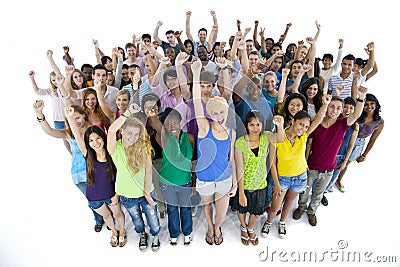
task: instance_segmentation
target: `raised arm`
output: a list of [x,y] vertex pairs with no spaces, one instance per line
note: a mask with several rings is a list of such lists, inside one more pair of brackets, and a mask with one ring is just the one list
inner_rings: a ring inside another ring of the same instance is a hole
[[213,28],[215,25],[216,29],[214,33],[213,35],[212,33],[212,43],[213,43],[217,40],[218,30],[218,24],[216,14],[217,13],[213,10],[211,10],[210,13],[213,18]]
[[223,89],[222,95],[228,103],[231,99],[232,95],[232,83],[229,74],[229,72],[226,58],[222,57],[217,57],[215,60],[216,65],[221,69],[222,74],[220,78],[218,79],[217,83],[218,87],[222,87]]
[[106,116],[112,121],[114,121],[116,117],[116,112],[112,111],[108,106],[106,102],[103,94],[101,88],[101,78],[96,78],[94,81],[94,88],[96,92],[97,97],[99,104],[100,107]]
[[35,112],[37,117],[37,121],[38,121],[42,129],[46,134],[51,136],[57,138],[65,139],[69,137],[64,129],[60,130],[61,129],[55,129],[51,127],[45,118],[45,116],[43,113],[44,101],[42,100],[35,100],[37,101],[33,104],[33,108]]
[[162,45],[162,41],[159,37],[159,32],[158,34],[159,29],[162,25],[163,23],[160,21],[158,21],[154,30],[153,34],[153,38],[160,46]]
[[268,132],[268,140],[272,143],[280,143],[284,141],[284,119],[283,117],[279,115],[275,115],[273,118],[273,122],[277,127],[277,131],[276,133]]
[[191,67],[193,74],[193,90],[192,88],[193,96],[193,100],[195,117],[196,119],[199,131],[198,136],[203,137],[207,134],[208,131],[210,126],[208,121],[204,113],[203,106],[201,98],[200,77],[200,73],[202,68],[202,65],[201,60],[197,60],[192,63]]
[[70,106],[65,109],[65,117],[66,117],[69,124],[71,130],[74,136],[78,146],[84,157],[86,157],[87,153],[87,151],[84,140],[80,133],[79,129],[77,126],[73,117],[75,112],[74,108]]
[[32,86],[35,93],[38,93],[40,89],[37,85],[36,81],[35,80],[35,72],[32,70],[31,72],[30,70],[28,74],[31,80]]
[[291,91],[293,93],[299,93],[298,88],[302,79],[303,75],[312,69],[311,65],[303,65],[299,73],[295,79],[292,85],[285,89],[288,91]]
[[188,54],[190,54],[190,53],[184,45],[184,43],[182,41],[181,37],[182,31],[175,31],[174,34],[174,36],[176,39],[180,48],[180,51],[182,51]]
[[254,23],[253,37],[253,41],[255,49],[258,51],[261,47],[261,45],[259,43],[257,39],[257,35],[259,22],[257,19]]
[[108,129],[107,138],[107,149],[110,155],[114,154],[116,148],[117,136],[116,134],[118,130],[122,127],[126,120],[128,118],[133,114],[139,112],[140,108],[137,104],[132,104],[125,112],[112,123]]
[[316,43],[315,39],[311,38],[312,37],[307,37],[306,40],[306,42],[310,44],[310,49],[309,49],[306,57],[308,58],[308,63],[311,67],[311,69],[307,70],[307,74],[309,78],[314,77],[314,67],[316,51]]
[[207,51],[210,53],[212,50],[213,42],[215,33],[218,31],[218,25],[213,25],[213,26],[209,35],[208,41],[207,44]]
[[150,80],[150,84],[152,87],[156,87],[158,86],[162,75],[167,68],[171,66],[170,59],[169,57],[163,57],[160,59],[160,63],[154,75]]
[[336,72],[337,72],[341,64],[343,51],[343,44],[344,40],[343,39],[339,39],[339,47],[337,56],[335,62],[336,63],[332,66],[331,67],[335,73]]
[[286,38],[289,30],[292,25],[292,23],[288,23],[287,25],[286,23],[286,27],[284,32],[280,37],[278,42],[282,44]]
[[246,44],[244,40],[243,39],[239,41],[238,46],[238,52],[240,63],[242,67],[242,71],[243,73],[247,73],[250,68],[248,59],[248,55],[246,49]]
[[265,28],[266,27],[262,28],[261,27],[260,34],[259,32],[261,39],[261,53],[262,55],[266,55],[268,52],[266,47],[265,34],[264,36]]
[[367,64],[362,68],[361,73],[362,76],[366,76],[370,70],[371,70],[374,65],[375,61],[375,55],[374,51],[375,47],[373,42],[371,42],[367,44],[367,48],[365,48],[366,53],[370,56],[369,57]]
[[365,99],[368,90],[366,87],[360,86],[358,88],[358,97],[356,101],[356,106],[354,112],[347,117],[347,125],[351,126],[352,125],[355,123],[362,113],[364,107]]
[[56,75],[62,75],[59,68],[58,67],[54,61],[53,56],[53,51],[51,50],[47,50],[47,56],[50,64],[52,68]]
[[69,48],[68,46],[64,46],[63,49],[65,55],[63,56],[65,56],[65,60],[68,65],[74,65],[73,63],[73,59],[71,57],[69,53]]
[[316,21],[315,20],[315,24],[317,28],[317,31],[314,37],[314,40],[317,41],[319,37],[321,29],[321,25]]
[[233,61],[237,59],[237,54],[239,42],[242,38],[242,34],[239,30],[238,32],[236,32],[232,46],[230,53],[231,53],[231,60]]
[[121,83],[122,79],[122,71],[123,61],[123,57],[122,53],[117,49],[119,48],[114,48],[113,51],[113,65],[114,63],[114,58],[116,59],[115,61],[117,62],[113,69],[114,69],[115,73],[115,80],[113,86],[117,88],[120,88]]
[[101,59],[102,55],[101,55],[99,47],[98,40],[93,39],[92,42],[94,46],[95,50],[96,62],[99,64],[101,64]]
[[284,102],[284,98],[286,93],[286,86],[287,78],[290,72],[290,69],[286,68],[283,68],[282,71],[282,77],[280,85],[278,91],[278,95],[277,102],[280,103]]
[[307,135],[309,135],[322,123],[323,119],[324,118],[329,104],[332,98],[332,96],[328,94],[324,94],[322,97],[322,105],[311,124],[307,131]]
[[184,52],[180,52],[177,56],[175,62],[178,80],[182,96],[187,102],[190,98],[190,92],[189,87],[187,83],[187,78],[183,70],[183,64],[188,60],[189,56],[190,55]]
[[[72,105],[74,104],[71,98],[71,94],[65,89],[64,85],[65,81],[65,77],[61,75],[58,75],[56,78],[56,82],[61,94],[61,95],[68,105]],[[72,65],[71,67],[73,67]]]
[[191,13],[192,13],[191,11],[187,11],[186,14],[186,34],[188,39],[192,40],[193,43],[194,41],[193,37],[190,31],[190,23]]

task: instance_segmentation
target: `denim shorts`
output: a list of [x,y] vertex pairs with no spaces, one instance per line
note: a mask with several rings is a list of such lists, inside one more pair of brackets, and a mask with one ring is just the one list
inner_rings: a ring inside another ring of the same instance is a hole
[[357,138],[355,142],[355,143],[354,147],[349,158],[349,161],[356,161],[361,155],[363,151],[365,143],[365,138]]
[[289,190],[293,192],[299,193],[304,191],[306,189],[307,183],[307,172],[305,172],[297,176],[279,176],[279,182],[282,188],[282,190]]
[[216,193],[218,193],[222,195],[226,194],[231,190],[232,186],[232,176],[228,177],[230,178],[221,181],[215,182],[208,182],[200,181],[197,177],[196,182],[196,191],[202,196],[207,196],[212,195]]
[[108,198],[108,199],[96,201],[89,201],[89,207],[95,210],[95,209],[99,209],[105,202],[106,205],[110,205],[111,203],[111,198]]
[[54,128],[57,129],[63,129],[67,128],[65,126],[65,121],[54,121]]

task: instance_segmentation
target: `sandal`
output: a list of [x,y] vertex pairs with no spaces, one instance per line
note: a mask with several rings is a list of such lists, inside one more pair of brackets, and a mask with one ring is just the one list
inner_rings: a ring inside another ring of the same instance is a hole
[[118,246],[119,231],[117,231],[115,235],[113,232],[110,243],[112,247],[114,247]]
[[127,238],[125,230],[123,235],[119,235],[118,239],[119,245],[119,247],[122,247],[126,244],[127,240]]
[[254,231],[254,229],[247,229],[249,235],[249,239],[252,244],[254,245],[258,245],[259,241],[257,236]]
[[247,227],[242,227],[244,226],[240,225],[241,235],[241,241],[243,245],[248,246],[249,244],[249,238],[248,234]]
[[220,235],[218,236],[214,234],[214,241],[215,245],[219,245],[223,243],[223,236],[222,232],[221,227],[219,227],[220,233]]
[[209,236],[207,232],[206,235],[205,240],[207,244],[212,245],[214,244],[214,240],[213,236]]

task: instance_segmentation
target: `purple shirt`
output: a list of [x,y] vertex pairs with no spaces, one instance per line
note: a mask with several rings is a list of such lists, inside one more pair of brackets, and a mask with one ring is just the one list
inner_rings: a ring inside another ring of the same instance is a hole
[[113,180],[110,180],[107,173],[107,162],[102,162],[96,161],[96,167],[94,175],[94,186],[87,183],[86,192],[86,196],[89,201],[93,201],[104,200],[110,198],[115,195],[115,173]]
[[337,168],[336,160],[336,156],[343,141],[345,133],[350,126],[347,125],[347,118],[338,118],[335,123],[328,128],[324,128],[323,126],[319,125],[309,138],[313,138],[311,153],[308,159],[308,166],[310,170],[324,171],[328,170],[332,170]]

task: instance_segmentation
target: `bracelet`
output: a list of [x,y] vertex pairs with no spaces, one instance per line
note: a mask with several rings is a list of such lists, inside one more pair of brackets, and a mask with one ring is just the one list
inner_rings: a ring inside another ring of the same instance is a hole
[[43,118],[41,118],[37,117],[37,121],[40,123],[44,121],[45,121],[45,117],[43,114]]
[[128,118],[128,116],[127,116],[123,113],[120,115],[126,118]]
[[361,103],[365,102],[365,99],[356,98],[358,99],[355,99],[359,102],[361,102]]
[[63,97],[65,96],[61,96],[65,99],[68,99],[70,96],[70,91],[69,93],[68,91],[67,96]]

